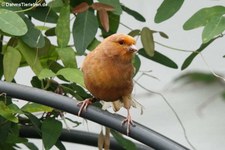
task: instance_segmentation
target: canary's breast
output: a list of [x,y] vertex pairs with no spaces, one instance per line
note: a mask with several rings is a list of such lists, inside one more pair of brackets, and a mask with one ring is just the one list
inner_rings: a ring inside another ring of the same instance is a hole
[[84,77],[84,81],[87,89],[97,98],[107,101],[114,101],[119,99],[123,96],[130,95],[132,91],[133,87],[133,83],[132,79],[134,70],[131,62],[127,63],[122,63],[114,59],[108,58],[96,52],[91,52],[86,58],[84,61],[82,69]]

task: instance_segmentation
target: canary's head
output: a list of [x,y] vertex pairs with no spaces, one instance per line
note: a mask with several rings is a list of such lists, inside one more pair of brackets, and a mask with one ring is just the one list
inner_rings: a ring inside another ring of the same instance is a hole
[[114,34],[108,37],[103,41],[101,45],[104,46],[104,53],[110,57],[115,57],[120,58],[126,60],[132,60],[133,54],[133,53],[137,51],[136,45],[135,47],[136,42],[134,38],[128,35],[124,34]]

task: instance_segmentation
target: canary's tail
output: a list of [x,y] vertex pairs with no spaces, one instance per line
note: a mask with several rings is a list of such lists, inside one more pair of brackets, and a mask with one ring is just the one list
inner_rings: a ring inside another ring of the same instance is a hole
[[[123,106],[124,108],[124,103],[120,100],[116,100],[118,101],[110,102],[106,102],[102,101],[102,106],[103,104],[102,109],[104,110],[110,107],[112,107],[115,112],[119,111]],[[144,109],[143,105],[140,104],[136,99],[132,98],[131,99],[131,105],[132,107],[140,109],[141,113],[142,116],[143,113],[143,107]]]

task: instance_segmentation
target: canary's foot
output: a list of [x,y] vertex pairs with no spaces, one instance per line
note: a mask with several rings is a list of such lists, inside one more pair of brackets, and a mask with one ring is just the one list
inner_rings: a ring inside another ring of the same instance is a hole
[[84,111],[87,109],[88,105],[92,104],[92,99],[85,99],[85,100],[77,104],[77,105],[81,105],[78,113],[78,115],[79,117],[81,113],[84,109]]
[[129,135],[130,127],[131,125],[134,126],[134,123],[131,117],[129,110],[128,109],[128,114],[126,118],[122,121],[122,125],[125,125],[123,124],[127,123],[127,135]]

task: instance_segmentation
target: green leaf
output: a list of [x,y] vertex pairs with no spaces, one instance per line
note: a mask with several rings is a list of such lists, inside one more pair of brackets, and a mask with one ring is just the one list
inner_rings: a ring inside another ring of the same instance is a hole
[[43,69],[39,60],[39,57],[37,55],[36,49],[33,49],[24,44],[23,42],[19,41],[18,40],[18,45],[16,47],[22,54],[24,58],[29,65],[36,75],[38,75],[42,69]]
[[154,20],[156,23],[160,23],[168,19],[174,15],[181,7],[184,1],[185,0],[164,0],[163,2],[157,10],[157,12],[155,16]]
[[34,143],[28,142],[24,142],[26,143],[22,143],[30,150],[38,150],[38,148]]
[[117,15],[121,15],[122,13],[122,9],[120,3],[120,1],[118,0],[112,0],[114,1],[110,0],[97,0],[100,2],[106,4],[111,5],[114,9],[113,13]]
[[34,48],[41,48],[45,46],[45,39],[41,32],[41,31],[36,28],[35,27],[34,25],[28,18],[24,17],[23,19],[25,22],[28,28],[28,32],[20,38],[24,41],[22,42],[26,43],[29,47]]
[[219,83],[220,81],[220,79],[219,79],[212,74],[211,73],[195,72],[190,72],[192,73],[187,73],[182,75],[175,79],[175,81],[187,79],[186,83],[187,82],[188,83],[201,82],[207,84],[207,85],[210,84],[217,82]]
[[97,18],[96,17],[92,11],[86,11],[82,13],[80,13],[78,14],[73,25],[73,36],[75,45],[77,52],[77,53],[82,55],[88,46],[92,41],[94,39],[97,32],[98,26]]
[[136,29],[131,31],[127,34],[133,37],[140,35],[141,31],[142,30]]
[[56,36],[55,29],[57,28],[54,27],[52,28],[51,28],[47,30],[46,29],[45,35],[48,36]]
[[56,48],[56,50],[65,67],[70,68],[77,68],[77,66],[75,54],[74,50],[70,47],[67,47],[63,48]]
[[178,67],[176,63],[172,60],[164,55],[156,51],[155,52],[154,56],[152,57],[151,57],[148,55],[147,54],[144,49],[140,49],[138,52],[138,53],[146,58],[147,58],[163,65],[171,68],[177,69]]
[[204,26],[208,23],[210,19],[216,17],[221,17],[224,13],[225,15],[225,7],[223,6],[212,6],[214,7],[209,7],[201,9],[198,11],[190,18],[184,23],[183,28],[185,30],[189,30],[203,26]]
[[88,45],[87,49],[91,51],[95,49],[95,48],[102,42],[98,41],[95,37],[92,42]]
[[12,11],[4,9],[0,9],[0,30],[1,30],[6,33],[12,35],[17,36],[21,36],[25,34],[28,30],[27,27],[25,23],[19,15]]
[[27,112],[25,112],[25,115],[28,117],[32,124],[36,129],[38,134],[41,135],[41,122],[36,116],[31,113]]
[[42,134],[42,138],[45,149],[49,150],[53,145],[55,145],[61,133],[62,129],[62,124],[61,122],[56,120],[52,118],[48,118],[44,120],[41,127]]
[[56,31],[57,38],[57,42],[59,47],[66,47],[69,41],[70,37],[70,5],[66,5],[61,8],[60,15],[57,23],[55,33]]
[[116,140],[124,149],[131,150],[136,150],[137,149],[135,144],[131,141],[125,138],[119,133],[113,130],[111,130],[111,133]]
[[30,16],[40,21],[47,23],[57,23],[58,17],[58,16],[51,8],[47,6],[48,7],[36,7],[36,8],[29,11],[24,12],[26,13]]
[[3,62],[4,76],[6,81],[11,82],[13,79],[15,75],[20,64],[21,59],[21,55],[18,51],[18,50],[10,46],[8,46],[6,51],[4,55]]
[[191,63],[195,57],[209,45],[217,38],[215,38],[206,43],[201,44],[201,46],[195,51],[190,54],[185,60],[182,65],[181,70],[183,70],[187,68]]
[[160,36],[164,38],[168,39],[169,37],[166,33],[159,31]]
[[124,11],[135,18],[135,19],[139,21],[144,22],[146,21],[144,17],[139,13],[136,11],[132,10],[129,8],[123,5],[122,6],[122,10]]
[[221,34],[225,29],[225,17],[221,16],[220,17],[214,16],[216,17],[211,18],[207,24],[206,25],[202,33],[202,39],[203,43],[206,43],[212,39],[217,35]]
[[66,79],[71,82],[72,82],[76,83],[84,87],[83,75],[81,71],[77,69],[71,68],[64,68],[60,70],[57,72],[57,75],[61,75]]
[[144,27],[141,32],[141,41],[143,45],[144,49],[148,55],[152,57],[153,55],[154,57],[154,51],[155,47],[154,44],[153,33],[149,28],[145,27]]
[[48,68],[44,68],[44,70],[43,68],[39,74],[38,73],[38,78],[41,80],[47,78],[54,77],[57,75],[49,69]]
[[135,68],[135,72],[134,77],[136,75],[139,70],[141,65],[141,61],[138,55],[135,55],[134,59],[133,57],[133,62],[132,62]]
[[21,108],[23,111],[24,111],[32,113],[37,112],[50,112],[54,109],[53,108],[43,105],[35,103],[28,103]]
[[13,113],[9,107],[5,105],[6,104],[2,101],[0,101],[0,116],[4,117],[6,119],[15,123],[18,123],[18,119]]

